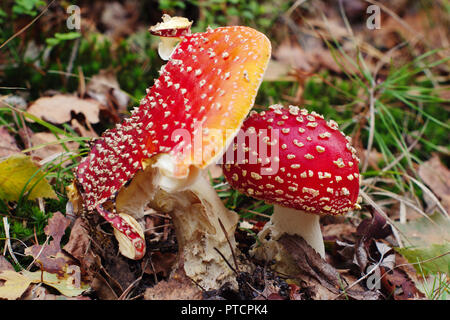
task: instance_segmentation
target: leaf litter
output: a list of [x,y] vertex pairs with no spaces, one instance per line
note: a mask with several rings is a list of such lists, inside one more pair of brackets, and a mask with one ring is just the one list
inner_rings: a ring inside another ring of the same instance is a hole
[[49,239],[51,236],[52,240],[41,245],[36,244],[25,249],[25,254],[33,256],[34,259],[32,264],[39,268],[35,271],[30,271],[26,269],[17,272],[6,266],[0,269],[0,298],[7,299],[19,299],[32,283],[41,283],[53,288],[60,292],[63,296],[72,297],[79,296],[90,288],[82,278],[80,268],[68,255],[61,251],[60,243],[65,231],[70,224],[70,220],[66,218],[60,213],[56,212],[53,216],[44,230]]

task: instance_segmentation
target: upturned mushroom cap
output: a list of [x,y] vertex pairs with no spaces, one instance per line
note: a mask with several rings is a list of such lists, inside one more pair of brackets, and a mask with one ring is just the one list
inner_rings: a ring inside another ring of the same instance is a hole
[[159,23],[149,28],[149,32],[153,35],[164,37],[182,37],[188,35],[190,32],[190,28],[193,23],[186,18],[182,17],[171,17],[165,13],[162,17],[163,22]]
[[[245,154],[241,163],[227,164],[224,159],[224,175],[232,187],[247,195],[272,203],[291,208],[317,214],[342,214],[358,206],[356,205],[359,189],[359,173],[358,166],[359,160],[348,136],[339,131],[337,123],[333,120],[327,121],[320,115],[291,105],[288,110],[279,105],[270,106],[270,111],[258,113],[252,112],[244,123],[241,131],[245,132],[249,129],[257,134],[262,129],[269,129],[266,135],[263,131],[257,138],[264,143],[270,146],[269,150],[279,150],[266,158],[262,158],[258,155],[257,163],[251,164],[249,160],[252,153],[257,154],[247,140],[244,145],[237,145],[237,139],[232,147],[235,156],[239,149]],[[271,140],[270,130],[279,130],[278,139]],[[275,168],[270,174],[262,169],[270,167]]]
[[165,13],[162,17],[163,22],[157,24],[149,28],[149,32],[153,35],[161,37],[161,40],[158,46],[158,52],[160,56],[163,60],[168,60],[172,54],[182,37],[184,37],[190,34],[190,29],[192,22],[187,19],[183,17],[171,17]]
[[[78,186],[87,210],[96,210],[132,241],[138,238],[138,234],[114,212],[104,213],[102,206],[106,201],[114,198],[119,190],[134,177],[138,171],[155,162],[155,156],[163,154],[170,155],[164,166],[165,174],[177,178],[187,177],[191,166],[204,168],[221,156],[227,144],[235,136],[230,134],[238,131],[245,117],[251,108],[270,56],[270,42],[262,33],[247,27],[221,27],[204,33],[186,34],[168,62],[160,71],[160,76],[141,101],[139,108],[134,109],[132,116],[114,128],[105,132],[102,137],[93,142],[89,155],[81,161],[76,171]],[[196,137],[200,137],[200,145],[194,145]],[[144,255],[141,250],[138,255]]]

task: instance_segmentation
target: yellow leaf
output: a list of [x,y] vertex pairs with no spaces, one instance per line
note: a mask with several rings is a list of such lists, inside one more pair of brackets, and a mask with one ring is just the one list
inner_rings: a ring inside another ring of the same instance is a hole
[[79,267],[71,266],[74,272],[70,275],[66,272],[63,277],[51,273],[38,271],[32,272],[24,270],[20,272],[16,272],[11,270],[7,270],[0,272],[0,299],[14,300],[20,298],[32,282],[33,283],[42,283],[52,287],[59,291],[62,294],[69,297],[73,297],[81,295],[85,291],[89,289],[89,286],[80,281],[80,272]]
[[0,198],[9,201],[17,201],[20,197],[24,188],[25,188],[25,192],[29,192],[28,199],[33,200],[40,197],[47,198],[56,198],[56,195],[44,177],[44,173],[33,163],[29,157],[22,155],[13,155],[0,163]]
[[76,281],[76,275],[72,276],[65,273],[64,277],[60,277],[55,274],[47,272],[36,271],[34,272],[22,271],[24,275],[34,283],[38,283],[41,282],[58,290],[62,294],[66,296],[73,297],[78,296],[88,289],[90,287],[81,282]]
[[3,283],[3,285],[0,285],[0,298],[4,299],[13,300],[18,299],[25,291],[28,287],[32,281],[27,277],[21,274],[11,270],[7,270],[0,272],[0,279]]

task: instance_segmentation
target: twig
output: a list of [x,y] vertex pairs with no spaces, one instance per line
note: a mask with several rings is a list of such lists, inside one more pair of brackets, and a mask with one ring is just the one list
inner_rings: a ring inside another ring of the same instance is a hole
[[78,52],[78,50],[80,42],[80,38],[77,38],[75,41],[74,46],[73,46],[69,60],[69,62],[66,69],[66,74],[65,81],[67,82],[68,79],[72,70],[74,61]]
[[8,219],[7,217],[3,217],[3,221],[5,232],[6,241],[5,242],[4,254],[3,255],[5,254],[7,248],[12,258],[17,265],[21,265],[20,264],[15,256],[11,246],[10,236]]
[[148,231],[157,229],[162,228],[169,226],[170,226],[174,225],[171,223],[167,223],[169,224],[165,224],[149,228],[144,229],[144,232],[147,232]]
[[238,273],[233,267],[227,260],[223,254],[222,254],[218,248],[214,247],[214,248],[226,263],[229,267],[234,273],[238,274]]
[[270,219],[272,217],[269,215],[265,214],[252,210],[244,208],[243,208],[239,210],[244,211],[254,214],[255,215],[256,215]]
[[[149,258],[148,259],[150,263],[150,267],[151,266],[154,277],[155,284],[159,283],[158,282],[158,281],[155,268],[154,267],[151,256],[151,254],[149,254]],[[145,272],[145,269],[144,270]]]
[[118,300],[125,300],[127,295],[131,292],[132,288],[142,280],[142,274],[141,276],[131,283],[123,292],[118,298]]
[[50,237],[51,236],[47,236],[45,241],[43,245],[42,245],[40,250],[36,256],[33,260],[28,266],[26,269],[28,271],[30,270],[34,263],[38,262],[39,263],[41,262],[37,261],[37,260],[40,256],[43,251],[44,248],[48,241],[49,241]]
[[380,266],[382,262],[384,257],[384,253],[382,253],[380,259],[373,269],[372,267],[372,269],[369,272],[359,279],[355,281],[355,282],[343,289],[341,293],[334,297],[333,300],[334,300],[340,297],[344,294],[346,294],[346,290],[347,291],[366,278],[370,275],[375,272],[376,269]]
[[367,170],[369,158],[373,143],[375,128],[375,99],[376,101],[374,94],[374,84],[373,82],[371,86],[369,89],[369,134],[366,152],[366,154],[364,158],[364,162],[361,171],[364,172]]
[[[207,290],[203,287],[196,281],[192,278],[187,275],[186,276],[187,278],[192,281],[195,285],[199,287],[201,291],[206,292]],[[221,254],[220,251],[219,254]],[[215,249],[217,250],[216,247]]]
[[232,246],[227,234],[226,230],[222,222],[219,217],[218,221],[222,230],[224,233],[226,239],[230,248],[235,265],[235,267],[238,273],[240,272],[236,257]]
[[18,36],[22,33],[38,20],[49,8],[54,2],[56,0],[52,0],[42,12],[29,23],[24,27],[9,38],[2,44],[0,45],[0,49],[4,47],[5,45]]
[[[345,290],[337,296],[332,299],[336,299],[346,292],[344,291],[348,289],[349,289],[366,278],[374,272],[380,265],[383,259],[384,255],[383,253],[380,259],[380,260],[371,271],[359,279],[343,290]],[[394,266],[393,270],[400,267],[405,266],[419,264],[419,265],[428,262],[441,258],[449,254],[450,254],[450,251],[448,251],[444,253],[435,257],[413,263],[407,263]],[[378,282],[388,274],[386,271],[377,281]]]

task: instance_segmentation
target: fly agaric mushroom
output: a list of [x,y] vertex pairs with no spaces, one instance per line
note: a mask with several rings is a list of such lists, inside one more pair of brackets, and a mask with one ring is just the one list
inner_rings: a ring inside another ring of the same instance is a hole
[[[145,253],[145,241],[138,221],[143,217],[145,205],[170,214],[175,228],[179,247],[180,261],[187,275],[206,289],[216,288],[227,281],[232,281],[230,269],[215,249],[219,250],[227,260],[232,257],[227,238],[234,244],[234,233],[238,218],[235,212],[227,210],[205,176],[206,168],[220,158],[234,137],[252,106],[270,56],[270,42],[262,33],[247,27],[234,26],[219,28],[202,33],[185,33],[166,65],[162,67],[159,77],[130,117],[113,129],[106,131],[101,138],[94,142],[89,155],[81,161],[76,172],[76,183],[86,209],[90,211],[96,211],[113,225],[121,254],[132,259],[141,259]],[[223,224],[226,234],[221,230],[219,218]]]
[[[243,125],[242,130],[258,135],[259,147],[251,144],[251,137],[238,143],[239,134],[235,139],[234,144],[224,156],[224,175],[231,186],[244,194],[274,204],[274,211],[270,221],[265,226],[258,236],[263,245],[252,250],[258,258],[269,260],[285,260],[281,249],[276,240],[284,233],[301,235],[322,257],[326,256],[319,221],[320,215],[339,215],[359,207],[357,203],[359,188],[359,179],[358,160],[355,149],[350,145],[351,138],[339,131],[337,123],[333,120],[325,121],[323,116],[291,105],[288,110],[279,105],[270,106],[270,111],[264,111],[259,114],[253,111]],[[229,161],[230,153],[235,157],[240,150],[243,156],[237,161]],[[263,155],[262,146],[270,146],[271,155],[267,157]],[[286,270],[280,263],[277,267]],[[257,161],[251,161],[252,154]],[[270,134],[276,131],[276,135]]]

